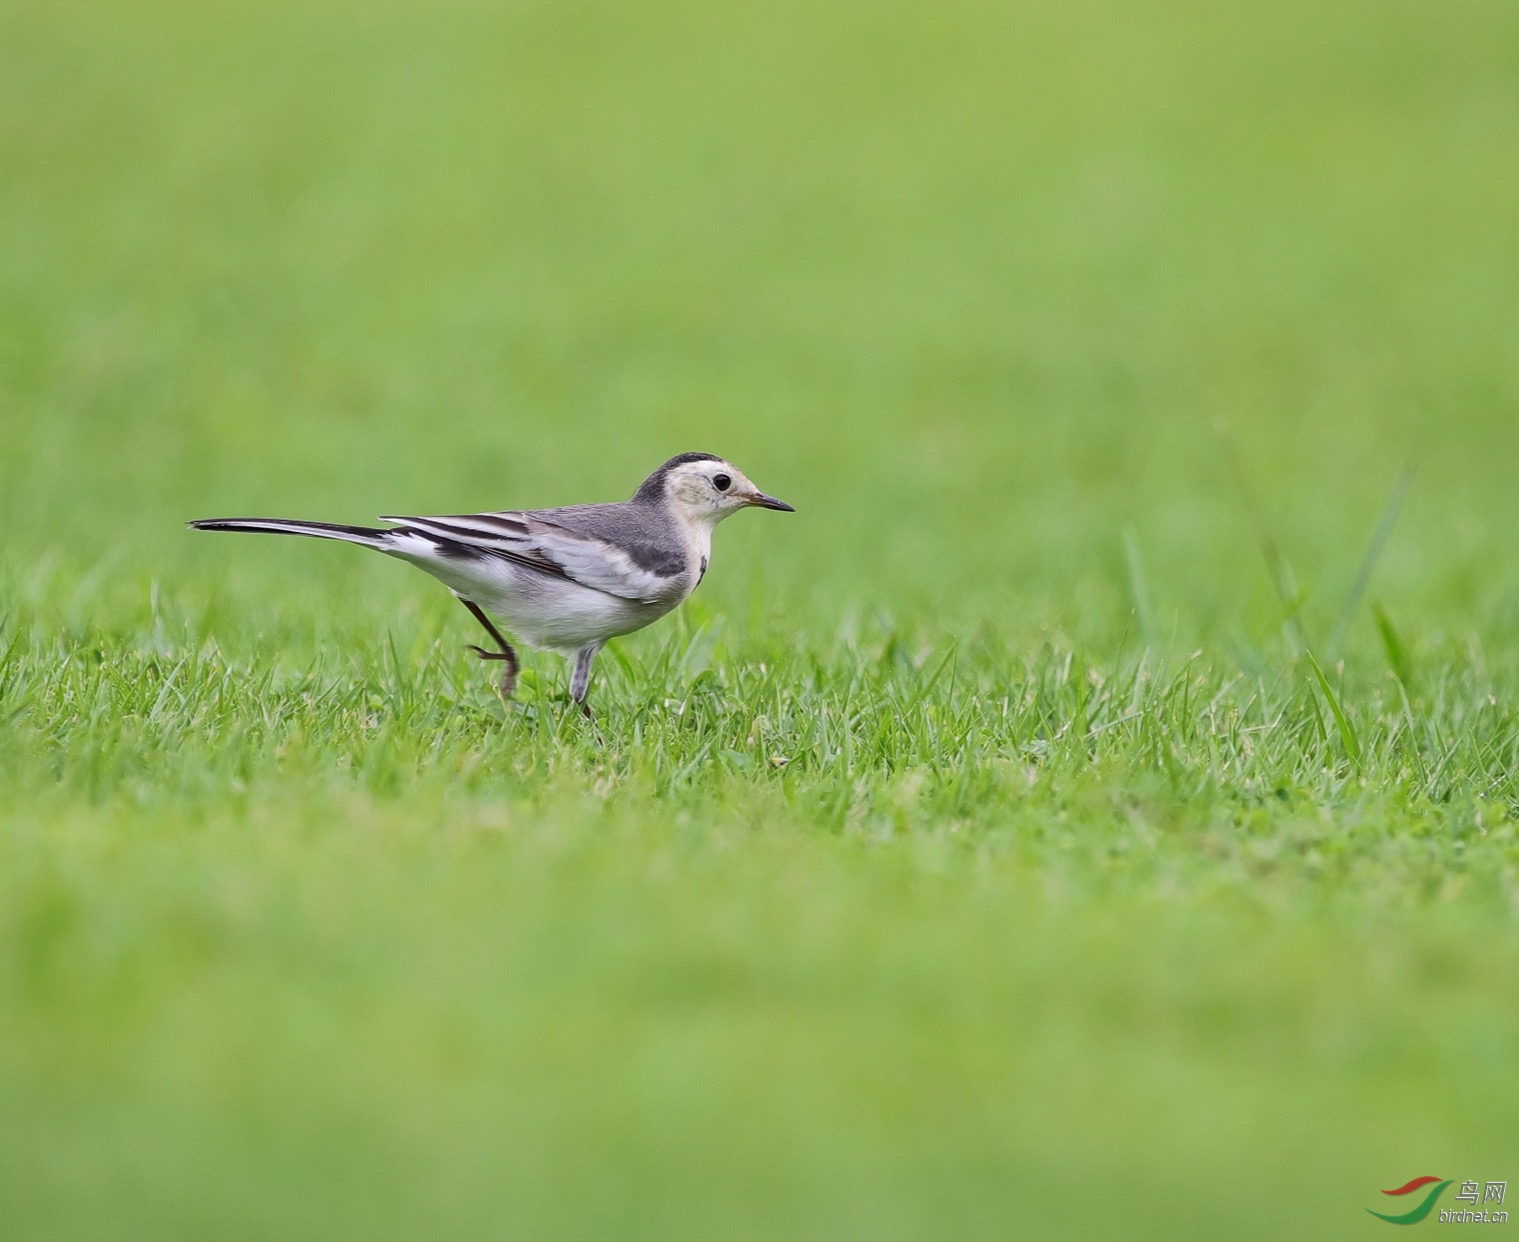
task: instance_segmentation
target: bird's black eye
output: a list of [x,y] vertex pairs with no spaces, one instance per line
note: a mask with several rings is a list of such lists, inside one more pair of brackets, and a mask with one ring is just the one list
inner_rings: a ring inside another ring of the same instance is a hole
[[725,474],[717,474],[712,480],[715,487],[721,492],[726,492],[731,485],[731,477]]

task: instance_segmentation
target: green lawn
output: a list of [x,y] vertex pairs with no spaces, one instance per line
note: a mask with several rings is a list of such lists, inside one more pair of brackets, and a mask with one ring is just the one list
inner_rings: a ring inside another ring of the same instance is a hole
[[[727,1239],[1376,1238],[1384,1190],[1418,1175],[1519,1182],[1519,246],[1519,10],[1499,0],[1029,5],[479,3],[0,0],[0,1225],[10,1239]],[[604,653],[592,692],[604,741],[567,706],[564,662],[533,653],[515,704],[496,699],[468,616],[425,576],[351,547],[187,533],[187,518],[255,513],[337,520],[621,498],[669,454],[718,451],[799,512],[744,514],[719,530],[708,580],[682,612]]]

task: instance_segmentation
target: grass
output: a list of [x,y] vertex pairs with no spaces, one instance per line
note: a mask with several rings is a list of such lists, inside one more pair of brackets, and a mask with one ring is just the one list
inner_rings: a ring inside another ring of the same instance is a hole
[[[1519,1085],[1519,816],[1516,288],[1516,17],[1506,5],[1115,6],[602,5],[26,3],[0,12],[0,1232],[8,1237],[1343,1238],[1386,1228],[1362,1210],[1409,1177],[1508,1178]],[[466,614],[420,574],[349,548],[185,533],[183,519],[237,511],[342,520],[612,497],[680,449],[720,451],[800,512],[744,515],[719,531],[708,581],[679,614],[605,652],[592,690],[604,743],[566,704],[562,661],[530,655],[517,703],[495,699]]]

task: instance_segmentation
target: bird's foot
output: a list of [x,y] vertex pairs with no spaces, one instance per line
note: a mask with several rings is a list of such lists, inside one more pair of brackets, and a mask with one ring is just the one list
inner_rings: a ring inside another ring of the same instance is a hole
[[573,700],[583,716],[589,723],[594,732],[597,744],[604,749],[606,745],[605,739],[601,731],[595,715],[587,702],[583,699]]
[[498,690],[504,699],[512,699],[520,670],[514,651],[490,651],[472,644],[467,644],[467,649],[473,652],[479,658],[486,661],[500,661],[506,664],[498,684]]

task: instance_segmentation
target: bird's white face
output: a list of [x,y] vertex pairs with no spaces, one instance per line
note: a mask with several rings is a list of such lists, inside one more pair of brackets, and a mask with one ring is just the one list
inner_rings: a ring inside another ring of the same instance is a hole
[[673,469],[666,480],[665,494],[669,503],[689,522],[711,527],[732,513],[746,507],[759,507],[791,512],[793,507],[759,491],[743,474],[729,463],[719,460],[687,462]]

